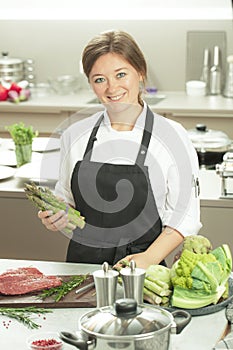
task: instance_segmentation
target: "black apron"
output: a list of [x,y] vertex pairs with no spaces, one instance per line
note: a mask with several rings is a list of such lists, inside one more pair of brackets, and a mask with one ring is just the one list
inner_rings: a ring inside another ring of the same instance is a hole
[[137,157],[136,161],[134,165],[124,165],[103,163],[91,161],[91,157],[94,143],[97,139],[97,133],[104,116],[101,116],[94,127],[91,134],[84,155],[83,160],[76,163],[71,179],[71,187],[76,207],[85,218],[86,222],[84,229],[77,228],[74,232],[67,251],[67,261],[71,262],[101,264],[106,260],[111,266],[127,255],[144,252],[159,235],[162,229],[162,223],[158,213],[149,178],[148,171],[148,167],[144,165],[153,127],[154,115],[148,107],[142,140]]

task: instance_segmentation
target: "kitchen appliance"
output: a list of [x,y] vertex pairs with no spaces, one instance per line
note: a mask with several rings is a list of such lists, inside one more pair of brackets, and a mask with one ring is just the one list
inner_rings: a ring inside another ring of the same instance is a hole
[[231,55],[227,57],[227,63],[228,65],[227,69],[226,80],[224,88],[223,95],[224,97],[233,98],[233,55]]
[[4,81],[5,82],[18,82],[24,79],[24,60],[23,60],[19,58],[12,58],[8,56],[8,52],[2,52],[2,56],[0,59],[0,80]]
[[200,167],[205,168],[211,169],[215,169],[215,165],[222,162],[224,154],[231,149],[232,145],[232,141],[224,132],[216,130],[208,129],[206,125],[202,124],[197,124],[195,128],[188,130],[188,134],[197,152]]
[[216,166],[216,170],[217,174],[221,177],[221,197],[226,198],[233,198],[233,151],[231,152],[227,152],[223,157],[223,161],[221,164],[217,164]]
[[61,332],[60,336],[63,341],[75,346],[76,348],[84,350],[94,349],[99,350],[125,349],[126,350],[168,350],[170,341],[170,335],[173,333],[180,333],[191,320],[191,315],[187,312],[183,310],[176,310],[171,313],[157,306],[143,304],[139,304],[133,299],[123,298],[116,301],[114,305],[96,309],[86,313],[80,318],[79,322],[80,332],[77,332],[77,335],[67,332]]

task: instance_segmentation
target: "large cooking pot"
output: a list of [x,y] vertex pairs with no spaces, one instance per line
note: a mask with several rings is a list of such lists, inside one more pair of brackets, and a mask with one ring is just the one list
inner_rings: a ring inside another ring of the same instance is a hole
[[2,56],[0,59],[0,79],[1,79],[7,82],[18,82],[24,79],[24,62],[22,59],[18,58],[13,58],[9,57],[7,52],[2,52]]
[[200,167],[211,168],[215,168],[215,165],[222,162],[224,154],[231,149],[232,145],[232,141],[225,133],[221,131],[208,129],[206,125],[202,124],[197,124],[195,129],[188,130],[188,134],[196,150],[198,156],[199,162]]
[[181,310],[170,312],[159,307],[143,304],[138,305],[135,299],[123,298],[125,299],[118,299],[113,306],[109,306],[98,308],[93,311],[88,312],[81,317],[79,321],[79,326],[80,332],[77,332],[77,335],[67,332],[61,332],[60,336],[62,340],[72,345],[81,350],[88,350],[92,349],[101,350],[119,349],[132,350],[167,350],[169,347],[171,333],[180,333],[191,320],[191,316],[188,312]]

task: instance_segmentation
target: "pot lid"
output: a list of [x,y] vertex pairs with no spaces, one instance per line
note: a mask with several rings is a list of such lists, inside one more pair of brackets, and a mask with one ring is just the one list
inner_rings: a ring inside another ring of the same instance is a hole
[[195,129],[192,129],[188,130],[188,134],[193,144],[196,149],[207,149],[214,150],[223,148],[230,145],[232,141],[229,138],[224,132],[216,130],[208,129],[206,125],[202,124],[197,124]]
[[106,306],[87,313],[80,319],[81,328],[88,333],[96,336],[109,337],[143,335],[150,333],[155,332],[170,326],[173,321],[173,316],[167,311],[155,306],[145,306],[141,303],[138,307],[136,300],[127,298],[122,299],[118,299],[113,306]]
[[21,64],[23,61],[21,59],[17,58],[11,58],[8,56],[8,52],[2,52],[2,57],[0,59],[0,65],[6,65]]

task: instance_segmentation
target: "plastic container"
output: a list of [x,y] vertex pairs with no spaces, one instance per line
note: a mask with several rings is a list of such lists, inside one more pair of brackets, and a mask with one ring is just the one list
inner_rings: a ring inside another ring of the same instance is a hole
[[201,81],[197,80],[192,80],[187,82],[186,83],[186,92],[188,96],[205,96],[206,94],[206,82]]

